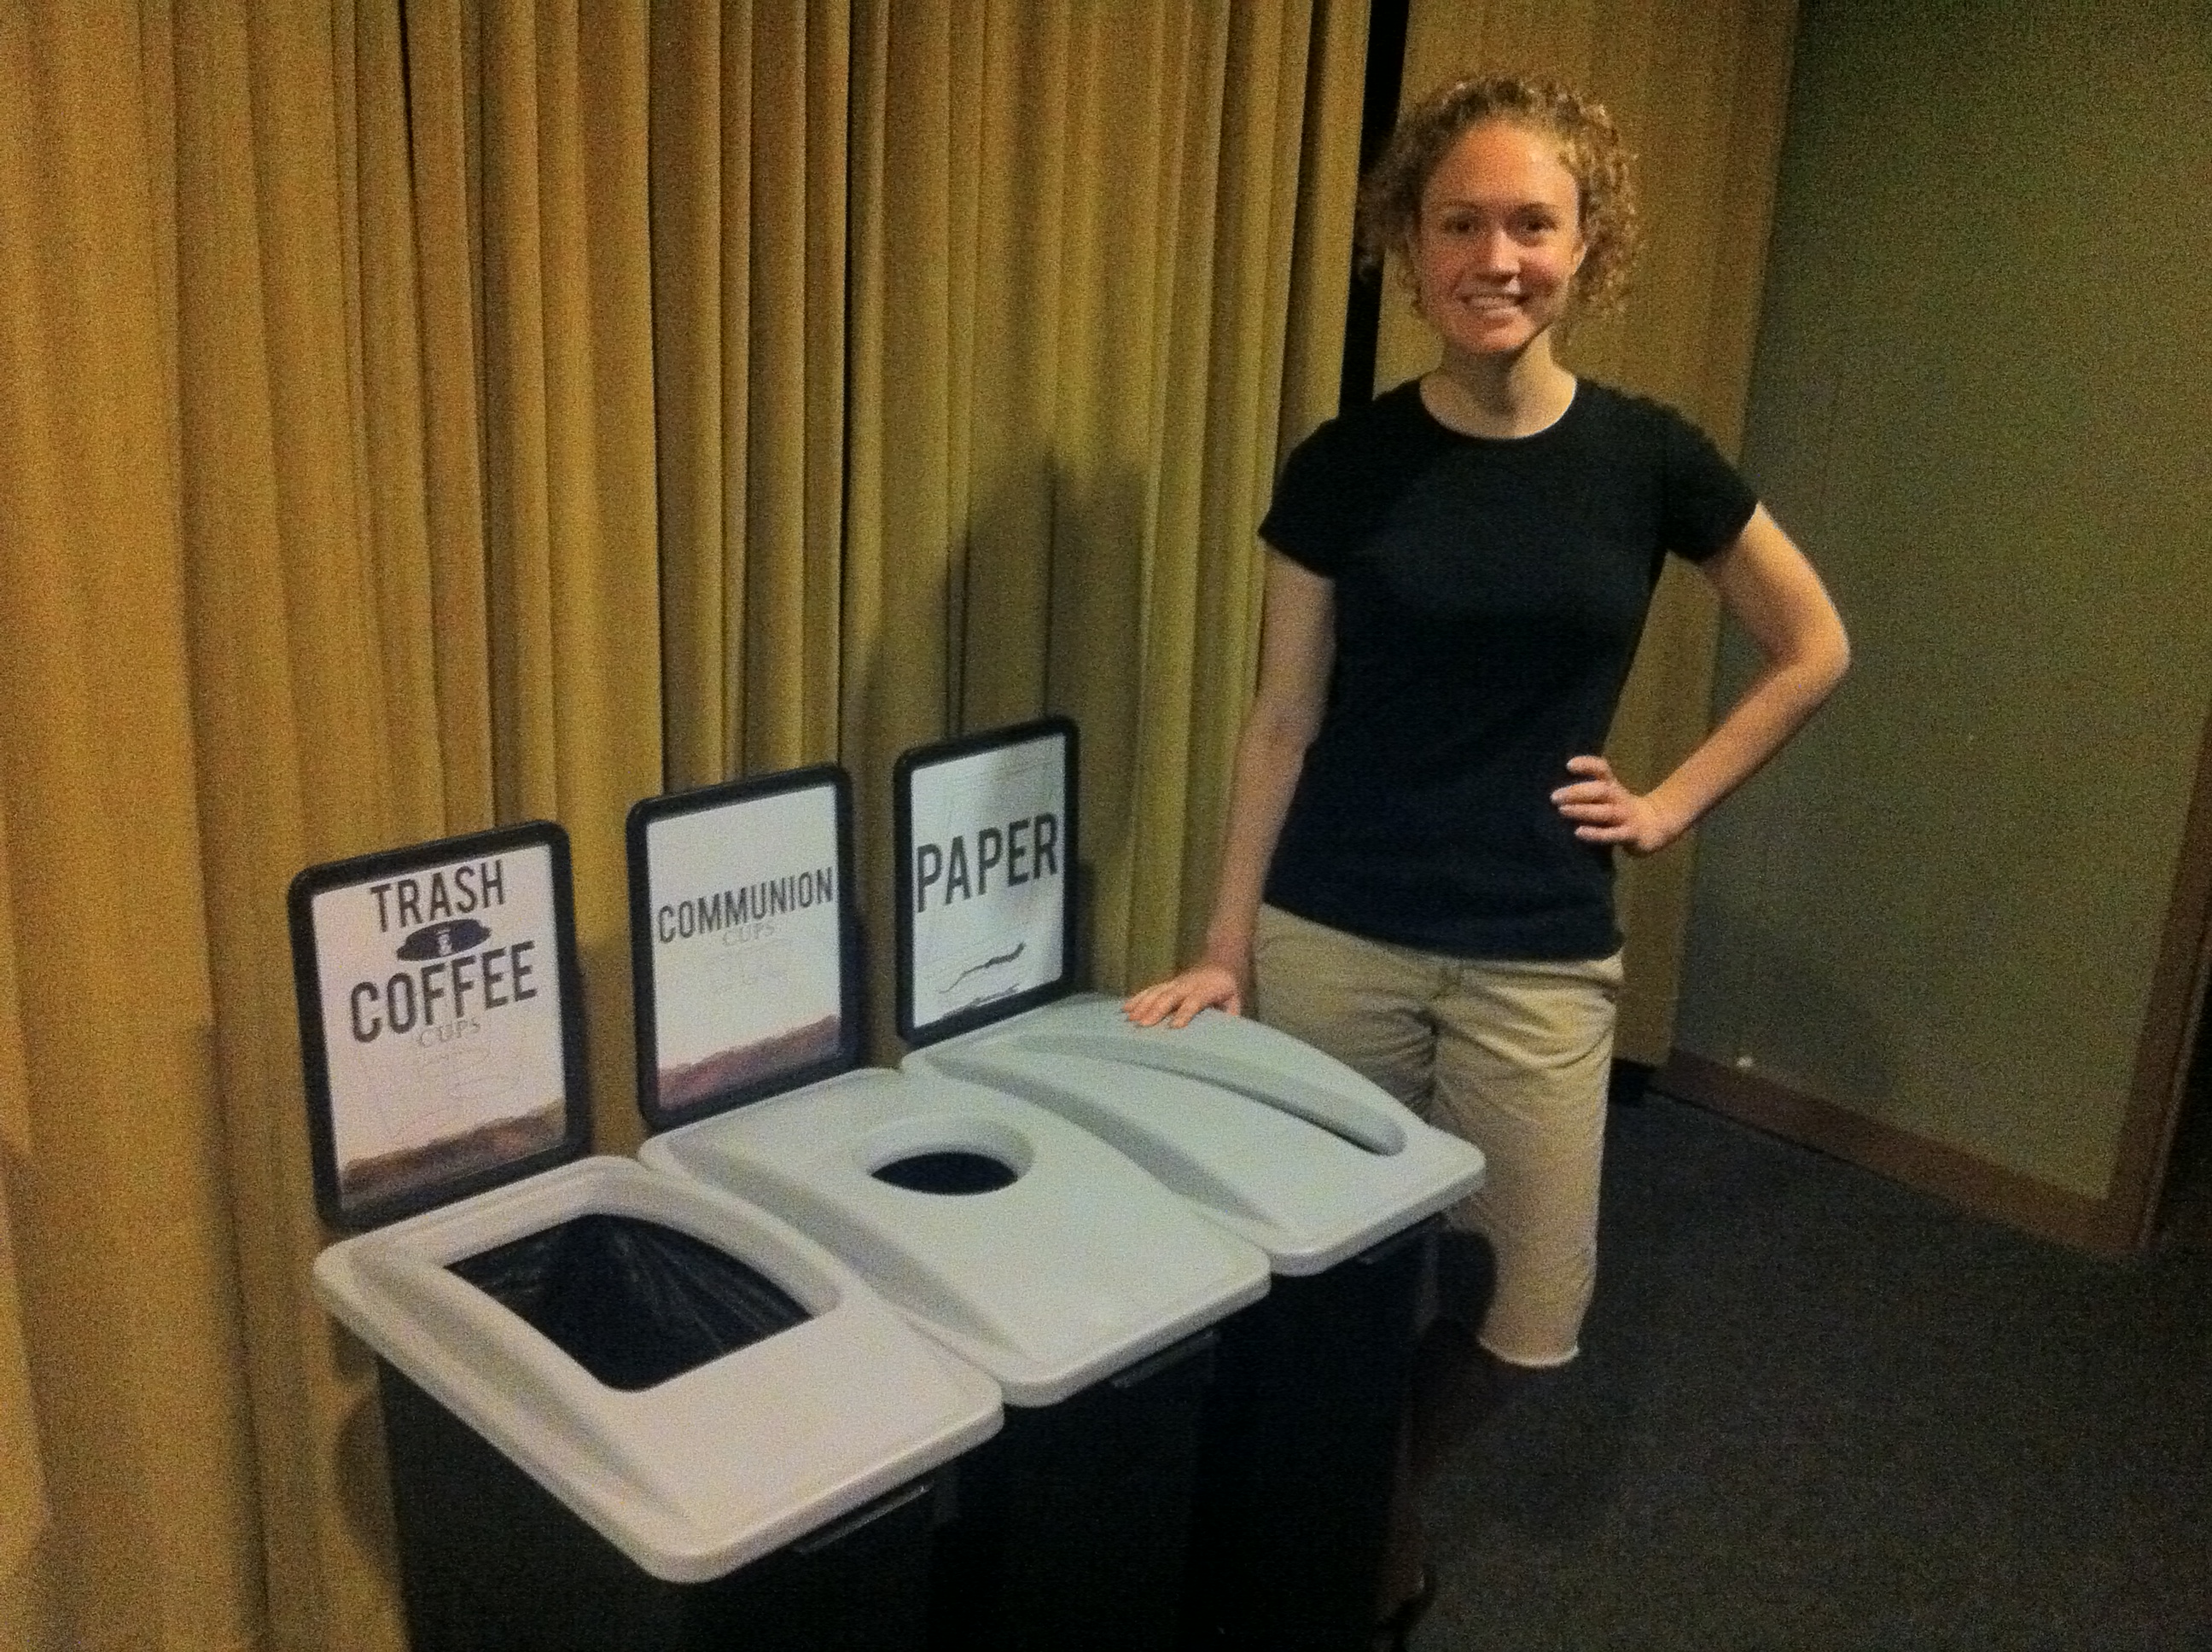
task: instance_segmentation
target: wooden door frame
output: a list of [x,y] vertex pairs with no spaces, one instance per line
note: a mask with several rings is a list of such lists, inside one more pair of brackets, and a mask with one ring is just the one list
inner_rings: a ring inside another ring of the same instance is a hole
[[2199,746],[2191,799],[2132,1076],[2129,1108],[2124,1121],[2115,1168],[2105,1206],[2111,1228],[2100,1248],[2139,1251],[2154,1242],[2172,1141],[2186,1101],[2191,1056],[2201,1028],[2212,970],[2212,717],[2209,715]]

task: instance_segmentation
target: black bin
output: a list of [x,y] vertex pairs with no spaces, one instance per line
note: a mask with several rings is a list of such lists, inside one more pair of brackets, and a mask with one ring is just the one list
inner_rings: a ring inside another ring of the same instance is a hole
[[835,1647],[915,1652],[927,1644],[933,1524],[955,1460],[999,1427],[996,1385],[913,1331],[850,1269],[786,1224],[738,1200],[588,1149],[566,841],[557,827],[536,823],[312,868],[294,882],[291,915],[319,1201],[326,1222],[352,1233],[317,1257],[314,1284],[325,1306],[375,1352],[410,1638],[414,1648],[591,1652]]
[[[1171,1652],[1177,1644],[1213,1326],[1266,1291],[1268,1265],[1258,1250],[1209,1223],[1091,1134],[996,1090],[856,1066],[860,969],[844,890],[851,883],[849,782],[825,766],[651,800],[631,811],[632,927],[645,1163],[771,1209],[841,1255],[921,1330],[1000,1385],[1005,1430],[964,1458],[939,1540],[931,1644],[949,1652]],[[1057,888],[1067,877],[1059,796],[1008,797],[988,774],[963,769],[962,796],[1000,823],[991,841],[1020,863],[1018,881],[992,877],[964,914],[978,922],[947,971],[956,993],[1003,991],[1006,963],[1055,973],[1068,956]],[[989,920],[1009,890],[1046,930],[1002,941]],[[740,1001],[714,989],[732,979],[755,989]],[[1049,781],[1048,763],[1022,771]]]

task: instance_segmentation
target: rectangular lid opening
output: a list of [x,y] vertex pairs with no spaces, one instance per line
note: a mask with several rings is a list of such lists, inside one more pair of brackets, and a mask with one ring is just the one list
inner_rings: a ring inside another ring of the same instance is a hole
[[766,1275],[691,1235],[643,1218],[601,1212],[581,1215],[448,1265],[452,1272],[519,1315],[603,1384],[624,1392],[647,1389],[804,1321],[810,1316],[799,1302]]

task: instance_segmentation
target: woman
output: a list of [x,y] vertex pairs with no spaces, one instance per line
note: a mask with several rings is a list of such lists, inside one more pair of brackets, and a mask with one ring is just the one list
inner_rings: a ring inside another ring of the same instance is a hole
[[[1774,753],[1835,687],[1849,659],[1844,628],[1812,568],[1707,439],[1668,409],[1574,377],[1553,355],[1561,324],[1617,300],[1636,240],[1626,154],[1602,108],[1563,87],[1497,76],[1448,86],[1409,112],[1361,193],[1362,256],[1395,265],[1442,349],[1436,368],[1325,426],[1291,454],[1261,532],[1267,550],[1261,678],[1240,744],[1217,895],[1200,961],[1127,1000],[1133,1021],[1182,1025],[1205,1006],[1255,1013],[1341,1059],[1486,1152],[1490,1174],[1451,1224],[1488,1241],[1496,1274],[1486,1303],[1445,1279],[1423,1354],[1412,1441],[1417,1466],[1436,1455],[1439,1395],[1572,1359],[1594,1283],[1598,1172],[1620,961],[1611,888],[1613,850],[1647,855],[1673,842]],[[1628,790],[1600,754],[1665,555],[1692,561],[1759,647],[1765,668],[1688,759],[1646,793]],[[1383,1593],[1402,1630],[1425,1600],[1417,1541],[1401,1540]]]

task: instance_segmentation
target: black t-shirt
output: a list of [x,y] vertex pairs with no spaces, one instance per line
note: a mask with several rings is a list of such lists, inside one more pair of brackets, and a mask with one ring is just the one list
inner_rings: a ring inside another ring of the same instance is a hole
[[1260,532],[1271,546],[1334,583],[1336,657],[1322,726],[1307,757],[1267,880],[1267,900],[1285,910],[1372,938],[1473,959],[1583,959],[1616,950],[1610,850],[1579,841],[1548,795],[1569,780],[1568,758],[1601,750],[1667,553],[1700,561],[1735,540],[1757,506],[1754,494],[1698,429],[1664,405],[1583,380],[1567,412],[1541,433],[1515,440],[1464,436],[1435,420],[1412,381],[1324,426],[1291,452]]

